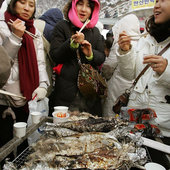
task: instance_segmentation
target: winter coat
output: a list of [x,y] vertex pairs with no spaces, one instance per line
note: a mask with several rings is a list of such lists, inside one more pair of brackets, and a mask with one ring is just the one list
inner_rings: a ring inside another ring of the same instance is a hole
[[11,60],[8,55],[4,48],[1,46],[0,47],[0,88],[2,88],[5,84],[9,77],[11,68]]
[[[170,137],[170,104],[166,102],[165,96],[170,94],[170,49],[168,49],[162,56],[168,60],[168,64],[165,70],[160,76],[150,68],[142,76],[137,83],[133,91],[130,96],[128,106],[138,108],[150,108],[154,109],[157,115],[157,119],[152,119],[151,122],[159,127],[163,135],[166,136]],[[132,47],[132,48],[128,53],[124,54],[118,49],[117,52],[118,60],[120,64],[120,69],[123,75],[127,78],[131,80],[135,78],[142,70],[145,66],[143,63],[143,58],[145,55],[152,54],[158,54],[170,41],[170,37],[169,37],[165,40],[159,43],[151,36],[149,35],[146,37],[144,37],[140,39],[136,48]]]
[[43,14],[39,19],[45,21],[45,27],[43,33],[44,37],[48,40],[49,43],[51,40],[51,38],[52,32],[54,28],[58,21],[63,20],[63,15],[61,11],[59,10],[61,9],[56,8],[52,8],[50,9]]
[[[74,100],[78,92],[77,81],[79,69],[79,67],[77,59],[76,50],[71,48],[70,45],[70,39],[73,33],[74,33],[80,29],[75,27],[71,24],[71,23],[65,20],[63,20],[58,23],[54,29],[53,35],[52,36],[53,38],[51,42],[50,54],[52,58],[56,64],[64,64],[61,70],[61,72],[59,76],[57,76],[55,84],[54,99],[53,98],[54,104],[54,106],[61,105],[70,106],[71,104]],[[95,69],[103,63],[105,59],[104,48],[103,39],[99,31],[95,26],[94,28],[90,29],[85,29],[82,31],[85,35],[85,39],[91,43],[92,44],[93,56],[94,56],[92,60],[88,61],[81,50],[79,48],[80,52],[81,62],[84,63],[88,63],[92,65]]]
[[[20,48],[22,44],[21,44],[22,39],[18,37],[10,31],[5,21],[4,20],[4,14],[0,14],[0,26],[1,24],[0,31],[0,45],[4,45],[3,46],[6,50],[9,56],[13,61],[14,63],[11,69],[11,72],[7,82],[3,87],[5,89],[7,88],[12,90],[14,84],[19,81],[19,73],[18,56],[17,58],[18,51]],[[38,31],[37,29],[35,34],[39,36],[39,38],[35,39],[34,40],[35,49],[38,63],[39,77],[40,87],[48,88],[46,87],[49,86],[49,81],[46,70],[46,66],[44,57],[43,44],[40,34]],[[0,104],[5,105],[7,105],[6,98],[3,97],[5,96],[0,96]],[[19,84],[18,82],[18,86],[19,86]]]
[[[132,84],[133,81],[125,78],[122,75],[119,68],[119,64],[117,60],[116,54],[116,50],[118,46],[117,42],[119,37],[119,35],[122,31],[126,31],[127,34],[132,35],[140,34],[140,26],[138,18],[133,14],[129,14],[124,17],[119,21],[118,21],[112,29],[112,30],[114,37],[114,42],[112,46],[111,51],[108,58],[106,60],[103,65],[102,71],[107,80],[108,90],[108,95],[103,104],[103,112],[104,116],[113,116],[114,114],[112,110],[113,105],[116,100],[121,94],[125,92],[125,90],[129,88]],[[133,39],[132,42],[133,46],[136,46],[138,38],[134,41]]]

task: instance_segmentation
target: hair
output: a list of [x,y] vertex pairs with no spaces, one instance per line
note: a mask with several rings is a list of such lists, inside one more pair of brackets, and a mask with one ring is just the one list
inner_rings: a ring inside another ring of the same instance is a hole
[[157,42],[161,42],[168,38],[170,35],[170,20],[169,20],[166,22],[162,24],[156,24],[155,21],[154,15],[153,15],[148,19],[150,20],[146,21],[146,28],[147,32],[157,40]]
[[104,42],[105,48],[110,49],[111,49],[112,45],[114,41],[114,38],[112,37],[107,37]]
[[[11,0],[7,8],[7,11],[13,15],[16,15],[17,14],[15,10],[15,6],[17,1],[20,1],[18,0]],[[36,18],[35,17],[36,7],[35,5],[35,9],[33,14],[31,18],[30,19]]]
[[1,7],[4,0],[0,0],[0,9]]
[[[66,20],[69,20],[68,13],[72,5],[72,0],[69,0],[65,6],[64,5],[63,12],[64,16]],[[90,0],[89,1],[90,7],[92,11],[91,13],[93,13],[94,8],[95,4],[95,2]],[[99,2],[100,4],[100,1]]]

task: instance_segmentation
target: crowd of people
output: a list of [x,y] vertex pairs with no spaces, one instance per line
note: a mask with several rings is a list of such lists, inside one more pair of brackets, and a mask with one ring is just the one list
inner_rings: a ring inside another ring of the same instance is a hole
[[[145,36],[141,36],[140,29],[140,24],[138,18],[133,14],[128,15],[119,20],[104,37],[96,26],[98,22],[100,9],[100,0],[68,0],[62,11],[57,8],[50,9],[43,14],[39,18],[35,18],[36,4],[36,0],[10,0],[6,11],[0,14],[0,87],[2,90],[14,93],[25,98],[15,98],[4,94],[0,94],[0,148],[13,138],[13,126],[14,122],[27,122],[29,113],[28,102],[33,99],[38,101],[48,97],[49,99],[49,116],[51,116],[54,106],[68,106],[70,111],[87,112],[99,116],[109,116],[114,117],[116,113],[113,112],[112,107],[117,98],[128,88],[132,85],[133,81],[147,64],[150,64],[149,68],[136,84],[130,95],[128,106],[132,108],[150,108],[156,111],[157,117],[151,123],[158,126],[167,144],[170,144],[170,81],[169,77],[170,69],[170,51],[169,47],[170,39],[170,0],[156,0],[152,16],[147,20],[146,25]],[[98,96],[87,98],[80,93],[77,83],[79,70],[80,68],[77,57],[77,51],[80,56],[81,63],[89,64],[98,71],[106,78],[108,87],[107,98],[102,99]],[[79,31],[89,18],[89,22],[81,32]],[[161,55],[158,53],[167,46],[166,51]],[[28,144],[26,140],[24,145],[20,150]],[[133,39],[132,35],[137,37]],[[55,71],[52,70],[55,66]]]

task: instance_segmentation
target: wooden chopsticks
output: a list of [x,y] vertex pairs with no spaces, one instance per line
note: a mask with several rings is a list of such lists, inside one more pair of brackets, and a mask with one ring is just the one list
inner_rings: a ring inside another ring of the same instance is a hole
[[[140,40],[138,39],[145,36],[150,33],[147,32],[142,34],[138,34],[134,35],[136,34],[132,35],[127,35],[132,38],[131,39],[131,40],[136,41]],[[114,42],[114,44],[118,43],[118,40]]]
[[81,32],[90,21],[91,20],[87,19],[81,28],[78,32],[79,34]]
[[26,99],[26,97],[20,96],[10,92],[5,91],[1,89],[0,88],[0,93],[3,94],[16,97],[24,99]]
[[[36,35],[26,30],[25,29],[25,33],[26,33],[31,36],[31,37],[35,39],[36,38],[38,38],[38,35]],[[10,22],[7,23],[10,25],[12,25],[13,21],[13,20],[10,19]]]
[[147,31],[146,33],[133,35],[129,35],[127,36],[134,37],[142,37],[147,35],[148,33]]
[[[90,21],[91,20],[87,19],[81,28],[78,32],[79,34],[81,32]],[[71,42],[72,44],[74,42],[74,38]]]

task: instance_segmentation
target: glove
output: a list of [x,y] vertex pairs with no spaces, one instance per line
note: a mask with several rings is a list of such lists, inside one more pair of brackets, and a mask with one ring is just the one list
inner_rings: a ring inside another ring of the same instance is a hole
[[35,89],[32,95],[32,100],[36,99],[37,101],[40,100],[44,99],[47,93],[47,90],[43,87],[39,87]]

